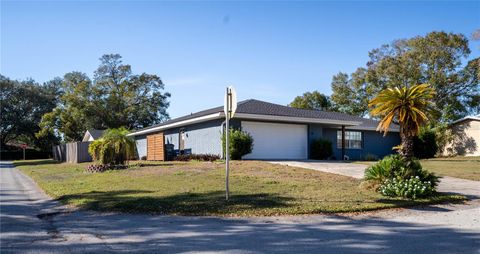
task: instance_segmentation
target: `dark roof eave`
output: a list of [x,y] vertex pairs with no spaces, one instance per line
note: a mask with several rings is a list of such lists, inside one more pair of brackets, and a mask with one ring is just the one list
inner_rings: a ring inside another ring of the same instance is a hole
[[[282,116],[268,115],[252,114],[238,113],[233,117],[237,119],[248,120],[268,121],[279,122],[300,123],[325,124],[343,126],[354,126],[359,125],[363,122],[355,121],[350,121],[338,120],[315,118],[298,117]],[[207,115],[198,117],[184,120],[185,121],[174,122],[170,124],[168,122],[151,128],[144,129],[134,132],[130,133],[129,136],[134,136],[152,133],[173,128],[180,127],[192,124],[204,122],[212,120],[221,119],[225,117],[225,114],[222,112]]]

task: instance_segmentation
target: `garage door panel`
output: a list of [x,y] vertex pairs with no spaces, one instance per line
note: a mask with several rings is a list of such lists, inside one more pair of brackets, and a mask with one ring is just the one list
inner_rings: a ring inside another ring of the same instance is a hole
[[307,159],[307,141],[308,129],[306,125],[257,122],[242,121],[242,130],[243,130],[251,134],[254,140],[254,144],[252,153],[244,156],[243,159]]

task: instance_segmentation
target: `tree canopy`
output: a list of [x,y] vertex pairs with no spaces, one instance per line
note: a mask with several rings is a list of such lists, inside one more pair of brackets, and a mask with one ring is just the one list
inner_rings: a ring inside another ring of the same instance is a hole
[[312,91],[314,92],[307,92],[300,96],[295,97],[295,99],[288,105],[291,107],[305,109],[325,110],[329,110],[331,108],[331,104],[330,99],[329,97],[317,91]]
[[0,96],[1,106],[0,143],[3,148],[8,142],[25,143],[31,146],[35,146],[41,149],[50,149],[50,145],[59,141],[54,135],[47,135],[41,138],[35,137],[35,133],[40,130],[38,123],[40,122],[42,115],[52,110],[56,105],[57,99],[60,92],[59,87],[60,84],[58,78],[41,85],[30,79],[25,81],[10,80],[9,78],[0,75],[0,86],[1,92]]
[[429,83],[435,89],[436,94],[433,98],[437,111],[434,116],[434,121],[447,122],[474,113],[478,113],[480,109],[480,58],[468,60],[470,52],[467,39],[464,35],[444,32],[431,32],[424,36],[418,36],[408,39],[397,40],[391,43],[372,50],[369,54],[370,59],[365,68],[359,68],[350,76],[344,73],[340,73],[334,76],[332,82],[332,100],[335,109],[339,111],[362,116],[368,113],[367,103],[374,95],[387,88],[409,86],[413,84]]
[[336,111],[353,115],[364,116],[368,113],[368,101],[372,93],[368,90],[372,90],[367,85],[365,80],[366,70],[365,68],[359,68],[351,75],[341,72],[333,76],[331,85],[332,91],[331,100],[333,105],[332,109]]
[[44,115],[40,124],[42,130],[37,134],[41,136],[56,132],[61,133],[66,141],[80,140],[86,130],[91,128],[102,129],[124,127],[128,129],[141,128],[167,120],[169,117],[166,111],[169,105],[168,99],[171,94],[164,92],[164,85],[161,79],[156,75],[144,73],[136,75],[132,73],[130,64],[123,64],[120,54],[107,54],[100,57],[100,64],[94,74],[93,81],[85,73],[77,72],[72,72],[65,74],[62,80],[62,94],[59,98],[59,103],[52,111]]

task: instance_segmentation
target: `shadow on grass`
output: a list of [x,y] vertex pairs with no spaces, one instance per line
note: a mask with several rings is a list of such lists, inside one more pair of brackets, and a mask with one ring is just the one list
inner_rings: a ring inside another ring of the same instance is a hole
[[[68,204],[73,204],[84,209],[109,212],[110,211],[132,213],[138,213],[205,216],[206,215],[266,215],[284,212],[297,214],[327,214],[358,211],[369,211],[389,208],[416,207],[420,209],[435,208],[431,205],[448,202],[453,203],[460,203],[464,201],[463,196],[453,195],[440,195],[430,199],[420,199],[416,200],[402,199],[353,200],[320,200],[292,198],[268,193],[236,194],[231,195],[229,201],[225,201],[225,191],[214,191],[202,193],[181,193],[168,196],[156,196],[153,191],[139,190],[123,190],[121,191],[96,191],[62,196],[58,198],[59,201]],[[383,207],[359,207],[355,209],[351,208],[362,203],[381,203],[390,205]],[[307,202],[323,203],[323,207],[314,207]],[[346,203],[351,205],[336,208],[339,203]],[[302,209],[304,205],[309,209]]]
[[33,160],[19,161],[15,161],[14,160],[13,165],[17,167],[20,166],[28,166],[41,165],[56,164],[60,164],[60,162],[50,159],[46,159],[42,160]]
[[289,206],[288,201],[293,199],[272,194],[261,193],[255,194],[239,194],[231,195],[229,201],[225,201],[225,193],[221,191],[217,191],[202,193],[182,193],[169,196],[162,196],[156,197],[152,195],[147,197],[145,196],[153,191],[126,190],[122,191],[108,191],[102,192],[96,191],[85,193],[61,196],[58,200],[65,203],[78,204],[80,208],[102,211],[113,211],[135,213],[174,214],[181,215],[202,215],[225,214],[233,213],[240,214],[244,211],[255,209],[282,208]]
[[427,199],[426,198],[413,200],[414,199],[403,199],[399,198],[385,199],[379,199],[375,200],[375,202],[394,205],[394,207],[399,208],[408,208],[415,209],[417,208],[421,210],[440,211],[450,211],[446,210],[430,205],[444,204],[442,203],[457,204],[465,203],[468,198],[462,195],[457,194],[453,193],[438,193],[438,194]]

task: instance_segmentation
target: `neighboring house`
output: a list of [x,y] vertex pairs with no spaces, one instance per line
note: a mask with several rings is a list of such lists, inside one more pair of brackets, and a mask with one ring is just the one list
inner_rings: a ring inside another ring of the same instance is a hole
[[91,129],[86,131],[82,140],[82,142],[93,141],[98,139],[103,136],[104,130],[101,130]]
[[[400,143],[398,131],[398,126],[394,126],[386,136],[376,131],[378,121],[371,120],[336,112],[300,109],[251,99],[239,102],[234,118],[230,120],[230,126],[241,129],[251,134],[254,140],[253,153],[244,156],[243,159],[276,159],[281,160],[290,159],[301,160],[309,158],[309,149],[311,141],[320,138],[332,141],[335,159],[341,159],[343,154],[351,160],[363,159],[368,155],[373,155],[379,158],[392,153],[392,148]],[[225,119],[222,106],[202,111],[167,121],[161,124],[138,130],[128,135],[135,137],[139,159],[145,156],[149,160],[165,160],[165,145],[173,146],[175,152],[198,154],[222,154],[221,138]],[[346,138],[342,143],[342,136]]]
[[450,124],[449,128],[451,135],[451,141],[447,143],[443,151],[443,155],[448,156],[462,155],[465,156],[480,156],[480,115],[475,116],[471,116],[460,119]]

